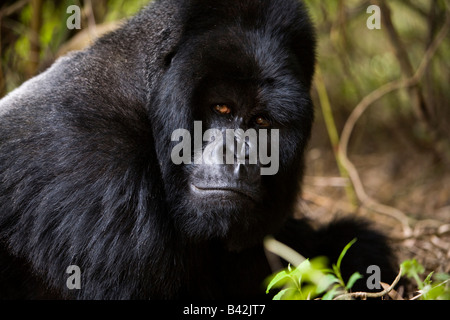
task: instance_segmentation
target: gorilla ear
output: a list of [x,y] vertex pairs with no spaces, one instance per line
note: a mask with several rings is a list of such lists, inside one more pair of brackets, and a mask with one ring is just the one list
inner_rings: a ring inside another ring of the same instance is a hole
[[165,56],[164,60],[164,64],[167,68],[171,65],[174,58],[177,52],[176,51],[175,49],[174,51],[172,51]]

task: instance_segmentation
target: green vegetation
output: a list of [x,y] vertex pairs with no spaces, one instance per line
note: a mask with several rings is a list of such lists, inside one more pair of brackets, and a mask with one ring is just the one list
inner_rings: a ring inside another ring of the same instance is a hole
[[289,265],[287,269],[275,274],[267,287],[267,293],[274,288],[283,288],[274,298],[274,300],[312,300],[320,296],[322,300],[330,300],[349,292],[357,280],[363,278],[357,271],[352,275],[346,284],[341,274],[341,266],[342,260],[348,250],[356,241],[356,238],[343,249],[336,264],[333,264],[331,269],[327,267],[327,258],[323,257],[319,257],[311,260],[307,259],[294,269]]
[[[266,292],[268,295],[272,289],[279,289],[279,291],[272,300],[349,300],[357,298],[380,298],[387,299],[389,292],[394,291],[395,281],[392,288],[386,289],[379,293],[370,293],[360,292],[352,294],[352,289],[356,281],[362,278],[361,274],[357,272],[353,273],[347,282],[344,281],[341,272],[341,264],[346,253],[357,240],[356,238],[343,248],[336,264],[332,264],[332,268],[328,268],[328,259],[325,257],[318,257],[311,260],[307,259],[302,262],[294,269],[290,265],[285,269],[271,276]],[[434,275],[434,271],[427,275],[424,280],[420,280],[426,270],[414,259],[405,261],[400,265],[401,274],[399,274],[415,281],[417,288],[417,294],[409,300],[450,300],[450,274],[442,273]],[[393,299],[404,299],[397,294],[391,297]]]
[[425,300],[450,300],[450,274],[442,273],[435,274],[432,272],[427,275],[423,281],[421,279],[425,272],[425,268],[419,263],[418,263],[416,259],[407,260],[402,263],[403,275],[415,281],[418,288],[418,295],[417,295],[411,299],[416,299]]

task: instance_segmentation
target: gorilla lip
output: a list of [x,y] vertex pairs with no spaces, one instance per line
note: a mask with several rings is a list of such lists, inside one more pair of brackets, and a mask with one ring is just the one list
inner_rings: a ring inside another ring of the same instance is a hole
[[222,193],[232,193],[237,194],[242,197],[242,196],[249,199],[254,202],[257,202],[255,195],[251,192],[247,190],[240,188],[224,186],[215,187],[203,186],[197,186],[193,184],[191,184],[193,190],[196,192],[205,193],[203,192]]

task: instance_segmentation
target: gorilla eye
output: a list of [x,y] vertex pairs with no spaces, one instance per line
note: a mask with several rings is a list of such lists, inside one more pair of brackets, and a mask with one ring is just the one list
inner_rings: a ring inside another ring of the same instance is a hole
[[231,110],[227,105],[223,104],[217,104],[216,106],[215,104],[213,108],[217,113],[225,115],[226,114],[230,114],[231,112]]
[[258,126],[263,127],[270,127],[271,125],[271,121],[266,118],[262,116],[258,116],[257,118],[256,116],[255,122]]

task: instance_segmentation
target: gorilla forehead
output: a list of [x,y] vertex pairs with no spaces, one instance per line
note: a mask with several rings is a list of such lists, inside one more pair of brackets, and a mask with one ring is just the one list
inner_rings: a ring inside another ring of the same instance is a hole
[[284,45],[280,40],[269,33],[259,30],[246,30],[237,25],[224,28],[220,28],[214,29],[204,35],[197,43],[197,57],[204,69],[219,71],[220,75],[227,74],[236,79],[258,79],[273,78],[290,68],[289,61],[289,48]]
[[[208,47],[210,54],[208,58],[212,60],[219,53],[225,51],[229,56],[229,61],[242,61],[246,54],[256,59],[266,69],[270,66],[280,65],[283,59],[286,59],[286,51],[301,58],[308,58],[313,60],[304,62],[314,65],[315,40],[312,30],[312,26],[302,2],[295,0],[224,0],[220,1],[212,0],[194,0],[184,14],[184,29],[180,44],[186,43],[197,44],[196,50]],[[283,55],[281,48],[285,51]],[[240,59],[235,59],[236,55]]]
[[207,73],[214,73],[220,77],[227,77],[231,79],[256,79],[260,81],[271,80],[278,78],[284,80],[284,88],[296,82],[303,86],[302,91],[309,91],[315,60],[315,39],[312,30],[312,26],[302,2],[295,0],[226,0],[222,1],[202,0],[192,1],[184,14],[185,26],[178,50],[188,55],[185,60],[190,60],[190,67],[188,71],[194,79],[199,79]]
[[191,2],[186,11],[187,20],[185,24],[187,32],[191,31],[196,34],[200,30],[207,30],[212,29],[220,25],[229,25],[238,24],[245,28],[254,29],[256,28],[270,30],[280,34],[284,34],[294,26],[297,28],[301,28],[309,24],[309,22],[302,2],[295,0],[223,0],[219,1],[215,0],[196,0]]
[[[309,106],[309,86],[303,82],[300,75],[302,71],[301,66],[297,63],[295,54],[278,38],[273,35],[262,30],[244,30],[237,26],[212,30],[193,42],[192,54],[184,58],[181,64],[188,65],[193,73],[192,84],[204,97],[207,92],[214,91],[217,101],[208,101],[212,104],[219,102],[228,102],[229,99],[249,105],[258,105],[266,110],[275,112],[279,123],[289,122],[293,119],[302,119],[305,112]],[[224,100],[220,100],[222,95]]]

